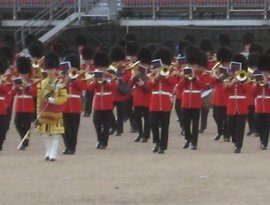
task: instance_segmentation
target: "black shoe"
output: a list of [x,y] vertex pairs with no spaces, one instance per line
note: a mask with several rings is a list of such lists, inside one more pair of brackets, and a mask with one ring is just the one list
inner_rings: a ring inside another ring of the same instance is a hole
[[134,139],[134,142],[139,142],[141,140],[141,136],[140,135],[138,136]]
[[184,149],[188,148],[190,143],[190,142],[186,140],[184,145],[183,146]]
[[49,157],[45,157],[44,161],[45,159],[45,161],[49,161]]
[[165,152],[165,150],[160,148],[158,151],[158,154],[164,154]]
[[88,113],[84,113],[83,117],[90,117],[90,114]]
[[214,139],[216,141],[218,141],[221,137],[222,136],[218,134]]
[[224,142],[230,142],[230,139],[225,137],[224,138]]
[[149,140],[146,138],[142,138],[142,141],[140,142],[145,143]]
[[192,150],[197,150],[197,146],[193,145],[191,149]]
[[234,153],[241,153],[241,148],[236,147],[234,151]]
[[69,151],[70,150],[66,149],[62,152],[63,155],[67,155]]
[[48,159],[52,162],[57,160],[55,158],[52,158]]
[[66,153],[69,155],[74,155],[75,153],[75,151],[71,150],[70,150]]
[[267,146],[266,146],[262,144],[261,143],[260,148],[263,150],[267,150]]
[[121,136],[121,134],[123,133],[117,132],[115,136]]
[[200,129],[199,132],[200,133],[204,133],[204,129]]
[[248,131],[246,135],[249,136],[250,136],[254,133],[252,131]]
[[97,142],[96,145],[96,149],[100,149],[101,144],[99,143],[101,142]]
[[98,149],[105,150],[106,148],[106,146],[104,145],[100,145],[100,148]]
[[155,146],[152,151],[155,153],[158,152],[159,148],[158,145],[155,145]]

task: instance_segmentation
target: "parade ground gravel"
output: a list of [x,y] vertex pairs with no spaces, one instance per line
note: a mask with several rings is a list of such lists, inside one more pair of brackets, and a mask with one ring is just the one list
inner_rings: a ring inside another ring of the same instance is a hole
[[62,155],[63,145],[62,138],[57,160],[53,162],[44,161],[44,148],[42,139],[33,129],[29,148],[24,151],[15,150],[19,142],[19,138],[12,121],[3,149],[0,155],[1,172],[0,177],[1,184],[0,189],[0,205],[248,205],[263,205],[270,204],[270,150],[262,151],[259,147],[259,138],[252,136],[245,136],[242,154],[233,154],[234,147],[232,143],[213,140],[216,133],[216,127],[211,114],[209,114],[208,129],[199,136],[198,150],[182,149],[184,137],[180,135],[179,125],[173,112],[171,118],[170,132],[168,149],[164,155],[152,153],[152,139],[147,143],[135,143],[133,140],[137,133],[130,133],[129,122],[125,123],[124,135],[120,136],[111,136],[107,150],[95,150],[96,136],[92,119],[82,117],[76,155]]

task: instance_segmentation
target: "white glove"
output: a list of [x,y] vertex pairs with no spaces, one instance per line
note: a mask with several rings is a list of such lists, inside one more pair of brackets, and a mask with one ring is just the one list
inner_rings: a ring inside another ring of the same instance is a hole
[[54,97],[50,97],[49,96],[48,101],[50,104],[54,104],[55,98]]

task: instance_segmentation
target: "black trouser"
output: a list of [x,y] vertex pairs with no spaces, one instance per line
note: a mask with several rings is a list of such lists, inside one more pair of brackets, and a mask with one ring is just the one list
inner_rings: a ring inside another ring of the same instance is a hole
[[180,125],[180,128],[183,128],[183,120],[181,110],[181,99],[176,99],[175,102],[175,111],[177,115]]
[[202,107],[201,110],[201,115],[200,124],[200,128],[201,130],[205,130],[207,127],[207,121],[208,117],[209,109],[205,107]]
[[117,133],[121,133],[119,134],[123,133],[123,121],[124,115],[125,103],[124,101],[120,101],[118,102],[114,102],[114,106],[116,106],[117,118],[116,122],[112,122],[112,124],[116,124],[116,129]]
[[13,108],[12,110],[13,106],[13,102],[12,100],[11,106],[7,107],[7,112],[6,117],[7,115],[6,126],[6,130],[8,131],[10,127],[10,123],[12,116]]
[[[33,113],[21,112],[16,112],[15,115],[15,126],[19,134],[21,139],[23,139],[26,134],[30,129],[31,128],[31,124],[33,117],[34,114]],[[23,144],[23,146],[28,146],[28,140],[25,140]]]
[[131,131],[136,131],[138,130],[138,126],[136,122],[137,122],[136,119],[135,111],[133,107],[133,97],[130,97],[125,103],[124,117],[124,121],[128,120],[129,118],[130,123]]
[[228,127],[227,121],[227,117],[226,113],[227,111],[227,107],[225,106],[214,106],[213,109],[213,117],[216,123],[217,127],[217,132],[219,136],[223,135],[226,139],[226,137],[229,138]]
[[93,101],[94,93],[93,91],[86,91],[85,95],[84,108],[84,114],[89,115],[92,113],[92,105]]
[[64,143],[67,151],[76,151],[77,139],[80,122],[80,113],[63,113],[64,126],[65,132],[63,135]]
[[270,114],[268,113],[258,113],[256,114],[257,130],[258,132],[260,137],[261,143],[262,144],[267,147],[268,145],[269,136],[270,128]]
[[243,143],[244,135],[246,120],[247,115],[228,115],[228,127],[231,137],[232,135],[232,140],[235,144],[235,147],[240,148],[242,148]]
[[[150,138],[150,132],[149,115],[149,108],[147,107],[137,106],[139,107],[134,107],[134,110],[136,122],[138,128],[139,136],[146,139]],[[144,120],[144,127],[142,124],[142,117]]]
[[108,145],[109,134],[109,130],[111,121],[112,110],[105,110],[103,111],[94,111],[93,118],[94,123],[97,135],[97,140],[101,145],[106,146]]
[[0,115],[0,123],[1,127],[0,132],[0,148],[1,148],[0,150],[2,150],[2,146],[4,139],[5,141],[5,135],[6,137],[7,130],[5,126],[6,126],[7,116],[5,115]]
[[[190,109],[182,108],[183,121],[185,136],[185,138],[189,143],[190,141],[193,146],[197,146],[198,138],[198,134],[200,115],[200,110],[202,109],[196,109],[192,108]],[[191,122],[192,124],[192,134],[191,131]]]
[[[153,136],[153,143],[156,143],[160,148],[161,149],[165,150],[167,149],[169,133],[170,116],[170,112],[150,112],[150,124]],[[161,128],[161,135],[159,132],[159,125]]]
[[247,118],[248,122],[249,130],[251,133],[255,133],[256,132],[256,128],[255,115],[255,105],[249,105],[248,108],[249,112]]

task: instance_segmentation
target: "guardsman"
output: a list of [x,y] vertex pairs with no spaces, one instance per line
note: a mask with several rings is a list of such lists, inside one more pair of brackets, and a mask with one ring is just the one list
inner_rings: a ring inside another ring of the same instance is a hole
[[[90,47],[86,46],[82,48],[82,57],[83,61],[82,64],[81,69],[90,74],[91,73],[95,70],[95,67],[93,61],[94,50]],[[85,91],[85,96],[84,94],[85,99],[84,104],[84,117],[90,117],[90,116],[92,112],[92,107],[93,97],[94,93],[91,91]]]
[[[211,81],[210,82],[212,85],[214,90],[212,103],[213,105],[213,117],[216,123],[217,127],[217,134],[214,139],[214,140],[218,140],[223,136],[224,141],[228,142],[229,140],[230,142],[230,137],[228,132],[227,115],[226,116],[227,110],[227,104],[229,95],[225,85],[223,82],[225,80],[224,78],[220,78],[219,74],[220,73],[219,69],[222,67],[228,71],[229,69],[229,65],[232,59],[233,53],[232,55],[232,50],[228,48],[220,48],[217,52],[217,60],[220,64],[216,66],[218,67],[213,67],[212,71],[212,75],[213,77]],[[219,73],[218,74],[218,75],[213,74],[215,72]]]
[[260,57],[259,61],[257,74],[256,78],[255,76],[256,72],[255,70],[254,75],[255,78],[256,80],[256,83],[254,87],[256,95],[257,95],[255,99],[255,107],[256,119],[257,131],[260,137],[260,141],[261,145],[260,146],[262,150],[266,150],[268,145],[270,129],[270,60],[269,55],[264,54]]
[[[185,143],[183,146],[184,150],[189,147],[190,143],[192,144],[192,149],[195,150],[197,149],[198,135],[200,112],[202,105],[201,92],[207,87],[202,79],[202,73],[199,69],[199,65],[201,64],[201,57],[202,51],[197,47],[193,46],[189,46],[184,50],[186,62],[189,66],[183,69],[183,73],[184,77],[179,80],[178,85],[178,89],[182,91],[182,98],[181,107],[183,120],[183,124],[185,136]],[[191,127],[191,122],[192,124],[192,130]]]
[[38,122],[37,131],[43,136],[46,150],[45,155],[45,160],[55,161],[57,154],[59,142],[61,136],[64,132],[63,117],[62,113],[64,104],[67,100],[67,93],[64,82],[57,77],[57,72],[59,65],[59,57],[54,53],[48,53],[45,57],[44,61],[45,67],[47,71],[47,77],[38,84],[37,99],[37,113],[39,121]]
[[[14,79],[14,94],[16,94],[15,109],[15,125],[18,132],[22,140],[31,127],[31,123],[33,119],[33,116],[35,112],[34,97],[35,97],[37,93],[37,89],[36,85],[33,81],[32,76],[32,64],[30,58],[24,57],[19,57],[17,60],[17,69],[20,75],[19,77]],[[28,146],[28,139],[26,139],[20,149],[23,150]]]
[[116,88],[116,83],[109,74],[107,76],[106,70],[110,64],[109,58],[107,54],[103,52],[97,52],[94,58],[94,64],[96,68],[94,72],[94,79],[88,87],[88,89],[94,91],[93,111],[93,119],[97,136],[97,141],[96,148],[102,150],[106,149],[108,145],[110,125],[111,123],[111,119],[113,108],[113,102],[114,98],[113,96],[113,92]]
[[84,77],[84,72],[80,75],[80,61],[79,57],[75,52],[74,54],[70,53],[64,57],[65,61],[71,62],[71,69],[69,70],[65,80],[66,87],[68,95],[68,99],[63,108],[63,116],[65,132],[63,135],[64,143],[66,148],[63,152],[63,154],[73,155],[75,153],[76,149],[78,133],[80,122],[80,120],[82,101],[81,99],[82,91],[87,89],[87,83]]
[[7,84],[8,83],[5,78],[4,75],[6,70],[8,66],[7,60],[3,57],[0,57],[0,122],[1,126],[0,133],[0,151],[2,151],[3,142],[4,142],[6,135],[7,130],[5,126],[7,122],[7,97],[9,90]]
[[[134,87],[133,96],[133,104],[136,123],[136,124],[138,128],[138,136],[134,139],[135,143],[140,141],[144,143],[147,142],[150,137],[149,111],[149,107],[150,103],[151,93],[146,87],[146,83],[148,79],[147,74],[149,72],[152,58],[151,57],[151,52],[148,48],[144,47],[139,50],[137,57],[140,62],[137,69],[137,74],[135,74],[131,80],[130,80],[132,84],[131,87]],[[144,123],[142,123],[142,118],[144,121]]]
[[117,46],[113,46],[110,51],[110,58],[112,62],[112,66],[116,68],[117,69],[116,74],[117,75],[119,80],[119,84],[118,88],[114,92],[113,90],[114,101],[114,105],[116,108],[117,115],[117,119],[116,121],[112,119],[112,124],[115,124],[116,128],[116,136],[120,136],[123,132],[124,116],[124,111],[127,99],[129,98],[130,93],[130,89],[128,89],[128,83],[131,77],[131,69],[127,69],[128,64],[129,64],[126,60],[125,52],[121,47]]
[[[162,48],[157,49],[154,54],[154,58],[156,59],[154,64],[157,65],[158,60],[159,62],[157,67],[158,69],[158,73],[157,71],[153,78],[152,78],[147,81],[147,87],[151,92],[151,97],[149,110],[150,114],[150,124],[152,132],[153,138],[153,143],[155,143],[155,147],[153,149],[154,153],[164,154],[168,144],[169,132],[170,116],[173,103],[173,99],[172,98],[173,94],[173,90],[177,82],[176,78],[170,74],[170,67],[172,59],[172,55],[169,49],[165,47],[160,47]],[[161,132],[160,134],[159,127],[161,127]]]
[[243,144],[244,135],[246,120],[248,112],[248,106],[247,93],[250,92],[252,87],[250,83],[247,81],[248,77],[246,73],[247,69],[247,60],[244,55],[240,54],[236,54],[231,61],[237,62],[242,64],[242,69],[236,72],[232,80],[227,85],[227,89],[229,93],[229,97],[227,106],[228,126],[233,141],[235,145],[234,153],[241,153],[241,149]]

